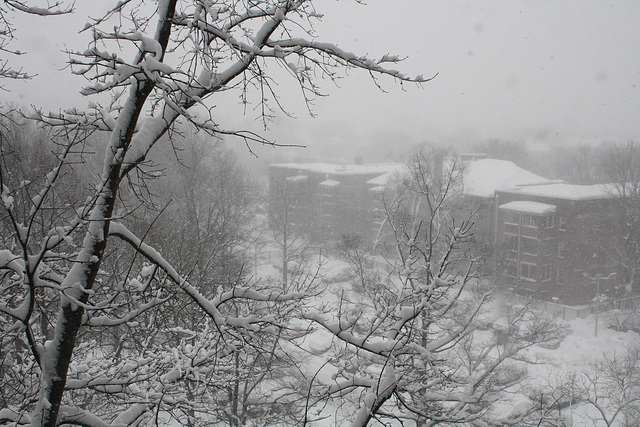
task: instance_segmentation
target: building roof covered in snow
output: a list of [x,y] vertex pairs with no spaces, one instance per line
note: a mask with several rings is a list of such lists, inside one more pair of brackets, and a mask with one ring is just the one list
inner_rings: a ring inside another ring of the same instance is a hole
[[[534,196],[555,198],[571,200],[587,200],[611,197],[614,193],[612,184],[586,185],[579,185],[567,184],[562,181],[548,179],[523,169],[510,161],[494,159],[478,159],[471,161],[465,161],[462,190],[464,195],[486,198],[493,198],[498,190],[503,192],[516,193],[528,196]],[[336,185],[330,181],[338,181],[340,176],[368,175],[373,177],[366,181],[367,185],[374,187],[385,187],[392,183],[397,177],[407,173],[407,167],[402,163],[384,163],[343,165],[323,163],[285,163],[270,165],[274,167],[294,170],[299,174],[286,179],[291,180],[304,180],[308,179],[307,173],[324,175],[325,180],[322,185],[327,186]],[[442,167],[447,168],[447,160]]]
[[367,184],[377,186],[386,186],[391,183],[396,179],[409,171],[404,164],[398,164],[398,166],[394,169],[379,176],[374,178],[367,181]]
[[319,185],[329,187],[334,187],[340,185],[340,182],[335,180],[329,179],[326,180],[321,182],[320,181]]
[[569,200],[590,200],[615,197],[614,188],[612,184],[580,185],[569,184],[558,182],[554,182],[544,185],[533,185],[504,189],[503,191],[509,193],[515,193],[530,196],[544,197]]
[[337,175],[367,175],[379,173],[381,175],[403,168],[403,164],[399,163],[386,163],[364,164],[355,164],[343,165],[323,163],[285,163],[283,164],[273,164],[272,167],[276,167],[292,169],[303,172],[319,173]]
[[499,209],[512,211],[524,213],[528,213],[542,215],[556,212],[556,206],[548,204],[530,201],[513,201],[499,206]]
[[482,159],[466,163],[463,180],[464,184],[463,194],[467,195],[485,198],[490,198],[494,197],[495,191],[525,185],[556,182],[537,175],[526,170],[509,161],[494,159]]

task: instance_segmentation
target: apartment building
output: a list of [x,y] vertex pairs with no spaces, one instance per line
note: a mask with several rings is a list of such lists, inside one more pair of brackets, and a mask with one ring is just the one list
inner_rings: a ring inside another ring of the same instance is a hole
[[[515,292],[565,304],[575,305],[590,303],[598,293],[617,297],[623,292],[619,267],[611,255],[619,240],[615,227],[618,205],[608,185],[572,185],[538,176],[507,161],[492,159],[473,158],[466,160],[461,188],[455,188],[459,195],[479,208],[474,235],[504,260],[503,285]],[[270,191],[273,207],[278,206],[274,195],[283,190],[290,196],[287,201],[292,213],[292,221],[302,225],[318,244],[333,245],[344,235],[358,235],[364,243],[372,246],[388,237],[389,231],[385,226],[384,198],[393,181],[407,175],[405,166],[397,163],[338,165],[319,163],[305,164],[288,164],[270,165]]]
[[573,185],[562,183],[550,183],[545,185],[525,186],[503,189],[496,192],[496,203],[498,207],[497,227],[498,243],[504,252],[506,282],[518,293],[534,295],[539,298],[572,305],[589,303],[599,294],[615,297],[624,293],[621,284],[622,276],[619,265],[612,256],[620,238],[615,228],[618,206],[616,198],[609,185]]
[[366,242],[370,242],[374,231],[374,222],[379,218],[379,213],[376,209],[376,188],[380,188],[380,180],[388,180],[405,167],[399,163],[387,163],[340,165],[321,163],[288,163],[270,165],[269,190],[272,209],[283,209],[285,204],[291,211],[291,221],[305,226],[314,241],[327,244],[338,242],[345,235],[358,235]]

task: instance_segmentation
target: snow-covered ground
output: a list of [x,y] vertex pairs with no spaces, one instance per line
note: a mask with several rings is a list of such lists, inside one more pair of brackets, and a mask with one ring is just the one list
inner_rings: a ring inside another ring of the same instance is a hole
[[582,319],[578,318],[567,323],[570,328],[571,332],[557,349],[551,349],[535,348],[536,351],[550,359],[550,363],[543,366],[552,369],[554,364],[556,369],[565,371],[587,369],[605,354],[609,353],[625,354],[627,346],[640,345],[640,335],[634,331],[619,332],[606,327],[601,314],[599,320],[597,338],[595,334],[595,315]]
[[[640,335],[634,331],[618,332],[600,325],[597,338],[594,333],[595,315],[582,319],[576,319],[566,323],[571,331],[558,348],[550,349],[537,346],[529,350],[539,355],[541,363],[529,366],[529,374],[532,385],[544,385],[550,381],[559,380],[571,372],[581,373],[587,371],[606,354],[625,355],[629,346],[640,345]],[[298,339],[298,344],[312,355],[305,364],[309,372],[318,372],[317,378],[327,380],[337,371],[330,363],[332,354],[330,350],[336,339],[327,331],[315,328],[315,331]],[[574,426],[605,426],[603,421],[597,421],[598,415],[594,413],[594,409],[581,405],[564,409],[567,418]],[[320,414],[327,418],[312,424],[319,427],[342,425],[335,417],[336,413],[348,413],[348,411],[335,405],[328,405]],[[507,404],[506,412],[510,412],[519,401],[517,397]],[[522,397],[522,402],[527,399]]]
[[[640,335],[633,331],[621,332],[608,328],[605,319],[606,315],[600,313],[598,320],[594,315],[565,322],[570,332],[557,348],[547,348],[538,345],[526,350],[531,358],[539,360],[537,364],[527,365],[531,387],[543,386],[548,383],[560,380],[572,372],[579,374],[592,370],[595,363],[608,354],[624,355],[630,347],[640,345]],[[309,377],[313,376],[317,382],[329,383],[338,370],[337,365],[341,367],[349,362],[336,359],[336,350],[344,345],[329,332],[317,325],[310,325],[311,332],[304,334],[292,341],[304,355],[303,369]],[[329,258],[324,258],[319,281],[324,290],[319,302],[324,305],[336,305],[341,298],[349,299],[358,297],[348,284],[347,263]],[[341,418],[353,414],[356,408],[351,408],[349,403],[337,399],[310,415],[323,419],[310,424],[319,427],[342,425]],[[593,409],[582,404],[563,409],[564,416],[573,425],[589,425],[597,426],[606,424],[597,421],[597,414],[593,414]],[[516,396],[503,404],[505,415],[514,410],[516,405],[527,400],[526,396]],[[272,278],[277,277],[279,271],[271,266],[266,265],[258,270],[260,275],[269,272]],[[598,324],[596,337],[596,319]]]
[[[571,332],[557,349],[544,349],[539,347],[534,350],[547,359],[546,363],[530,367],[530,374],[533,381],[552,381],[557,385],[572,373],[577,374],[580,380],[585,380],[584,373],[593,377],[598,374],[595,364],[607,357],[625,357],[629,348],[640,346],[640,335],[635,331],[620,332],[607,327],[606,323],[600,314],[599,319],[593,314],[583,319],[578,318],[567,322]],[[596,408],[590,405],[581,404],[563,409],[566,418],[572,426],[606,426]],[[619,416],[612,425],[623,425]],[[615,411],[609,408],[606,412],[608,417],[612,416]],[[605,386],[601,384],[600,388],[604,390]],[[596,337],[596,320],[598,323]]]

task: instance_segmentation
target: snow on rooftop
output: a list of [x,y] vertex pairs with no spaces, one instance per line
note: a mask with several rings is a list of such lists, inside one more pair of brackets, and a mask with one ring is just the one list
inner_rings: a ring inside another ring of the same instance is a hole
[[532,185],[506,189],[504,191],[510,193],[515,193],[530,196],[546,197],[570,200],[589,200],[614,197],[614,193],[612,184],[580,185],[553,182],[546,185]]
[[403,168],[403,164],[399,163],[380,163],[357,165],[358,164],[343,165],[320,163],[286,163],[282,164],[275,164],[270,166],[292,169],[295,169],[301,171],[306,171],[314,173],[320,173],[340,175],[351,175],[374,174],[378,173],[381,175]]
[[[578,185],[566,184],[561,181],[547,179],[526,170],[509,161],[494,159],[480,159],[473,161],[465,162],[463,193],[466,195],[487,198],[492,198],[497,190],[531,196],[547,197],[574,200],[585,200],[612,197],[612,184],[588,185]],[[301,172],[326,174],[326,179],[330,176],[364,175],[379,174],[366,182],[375,187],[386,186],[396,177],[407,171],[403,163],[386,163],[341,165],[322,163],[285,163],[270,166],[291,169],[299,171],[297,176],[286,178],[290,180],[305,180],[309,177]],[[339,185],[338,181],[327,179],[321,185],[328,186]]]
[[548,204],[536,202],[528,201],[513,201],[499,206],[499,209],[504,210],[527,213],[542,215],[556,212],[556,206]]
[[408,171],[405,165],[401,164],[398,164],[397,168],[391,171],[367,181],[367,184],[377,186],[386,186],[395,179]]
[[482,159],[465,164],[464,181],[464,194],[479,197],[489,198],[493,197],[496,190],[524,185],[528,185],[549,182],[554,182],[530,172],[509,161],[494,159]]
[[320,182],[319,185],[323,186],[332,187],[337,186],[341,183],[339,182],[331,179],[327,179],[327,180]]

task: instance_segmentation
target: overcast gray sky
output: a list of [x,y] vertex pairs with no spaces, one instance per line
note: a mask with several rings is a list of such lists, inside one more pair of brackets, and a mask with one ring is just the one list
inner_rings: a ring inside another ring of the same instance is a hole
[[[317,118],[309,118],[305,113],[295,90],[284,98],[285,105],[296,113],[298,120],[279,118],[271,127],[269,135],[281,142],[299,142],[318,147],[353,142],[366,147],[367,141],[473,141],[490,138],[545,142],[550,145],[585,141],[622,140],[640,136],[640,2],[583,0],[489,1],[369,0],[366,7],[347,0],[318,0],[315,7],[326,16],[316,28],[320,39],[336,43],[345,50],[377,57],[390,52],[408,58],[396,67],[410,75],[439,76],[423,86],[407,85],[402,88],[389,78],[381,81],[386,93],[379,90],[364,73],[352,72],[336,88],[328,82],[322,86],[329,97],[317,100],[315,111]],[[20,59],[26,70],[40,74],[30,82],[3,83],[11,92],[0,93],[1,98],[23,104],[33,104],[54,110],[72,105],[83,108],[91,100],[75,95],[85,82],[63,68],[68,57],[60,51],[66,48],[84,50],[89,36],[75,33],[86,23],[87,6],[95,12],[96,2],[77,2],[78,13],[74,16],[43,19],[16,17],[19,41],[13,46],[30,52]],[[260,129],[254,113],[242,118],[238,107],[224,112],[230,117],[218,121]]]

